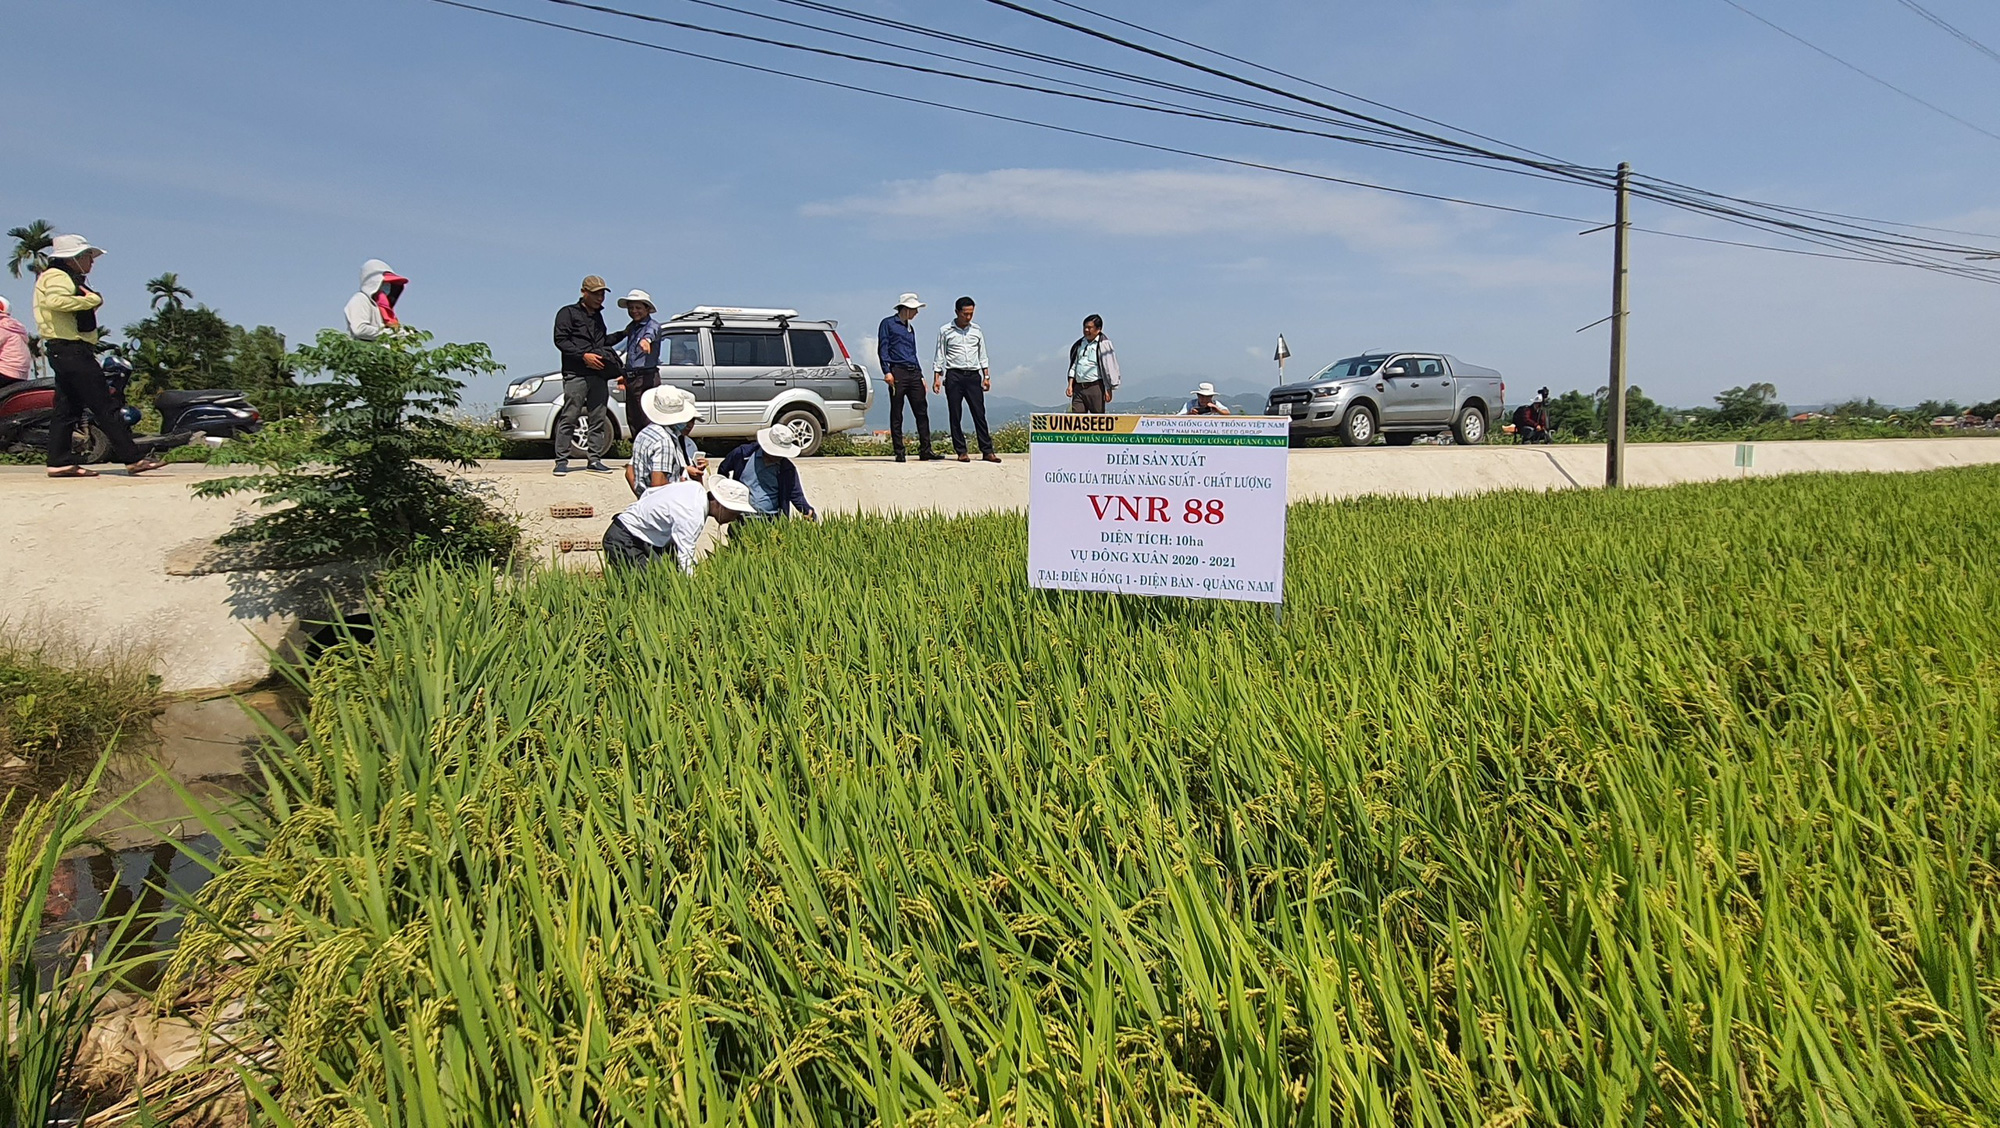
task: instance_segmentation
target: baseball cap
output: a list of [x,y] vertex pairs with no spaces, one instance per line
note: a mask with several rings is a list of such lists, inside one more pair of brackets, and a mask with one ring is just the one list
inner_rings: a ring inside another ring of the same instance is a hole
[[608,286],[600,276],[591,275],[584,278],[581,284],[581,292],[588,293],[608,290]]

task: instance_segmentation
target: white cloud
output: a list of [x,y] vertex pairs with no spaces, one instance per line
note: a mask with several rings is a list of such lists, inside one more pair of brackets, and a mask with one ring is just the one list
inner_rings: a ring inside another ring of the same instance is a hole
[[924,180],[888,182],[879,192],[806,205],[801,212],[809,217],[888,221],[915,237],[934,233],[942,224],[956,228],[1022,225],[1139,237],[1179,237],[1205,235],[1337,238],[1364,249],[1383,250],[1437,246],[1449,236],[1445,226],[1404,202],[1368,192],[1271,174],[1151,170],[1113,172],[1066,169],[1006,169],[977,173],[946,173]]

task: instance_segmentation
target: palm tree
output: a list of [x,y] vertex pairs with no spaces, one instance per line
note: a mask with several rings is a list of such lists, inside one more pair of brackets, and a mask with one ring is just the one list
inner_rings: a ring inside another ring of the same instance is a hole
[[152,295],[152,309],[179,312],[184,308],[183,298],[193,298],[192,292],[179,283],[177,273],[167,272],[145,283],[147,292]]
[[12,277],[21,278],[24,267],[37,276],[49,267],[45,252],[53,242],[54,229],[50,223],[43,219],[38,219],[27,225],[10,229],[6,233],[7,237],[15,240],[15,246],[7,264]]

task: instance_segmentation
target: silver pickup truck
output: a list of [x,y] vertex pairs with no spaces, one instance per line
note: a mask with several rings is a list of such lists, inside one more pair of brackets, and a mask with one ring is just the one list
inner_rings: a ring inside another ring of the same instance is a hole
[[1450,431],[1459,444],[1480,444],[1505,414],[1505,383],[1499,371],[1465,363],[1442,353],[1388,352],[1346,358],[1327,366],[1308,380],[1274,387],[1267,400],[1266,414],[1289,417],[1294,438],[1336,435],[1348,446],[1368,446],[1380,435],[1389,445],[1407,445],[1420,435]]

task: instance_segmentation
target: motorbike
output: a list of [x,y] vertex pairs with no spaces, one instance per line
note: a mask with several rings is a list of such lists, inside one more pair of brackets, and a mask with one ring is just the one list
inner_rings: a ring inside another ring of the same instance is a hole
[[[133,437],[141,455],[154,454],[188,444],[198,434],[226,438],[260,429],[262,419],[241,391],[220,389],[161,393],[154,401],[163,418],[162,434]],[[16,453],[45,452],[55,405],[55,381],[31,379],[0,387],[0,450]],[[133,373],[130,363],[113,351],[101,361],[111,399],[128,427],[136,425],[142,413],[127,402],[127,392]],[[77,424],[71,448],[83,463],[103,462],[110,455],[110,437],[88,411]]]
[[155,397],[154,405],[161,417],[162,433],[201,432],[209,438],[219,440],[254,433],[262,428],[261,414],[241,391],[226,389],[164,391]]

